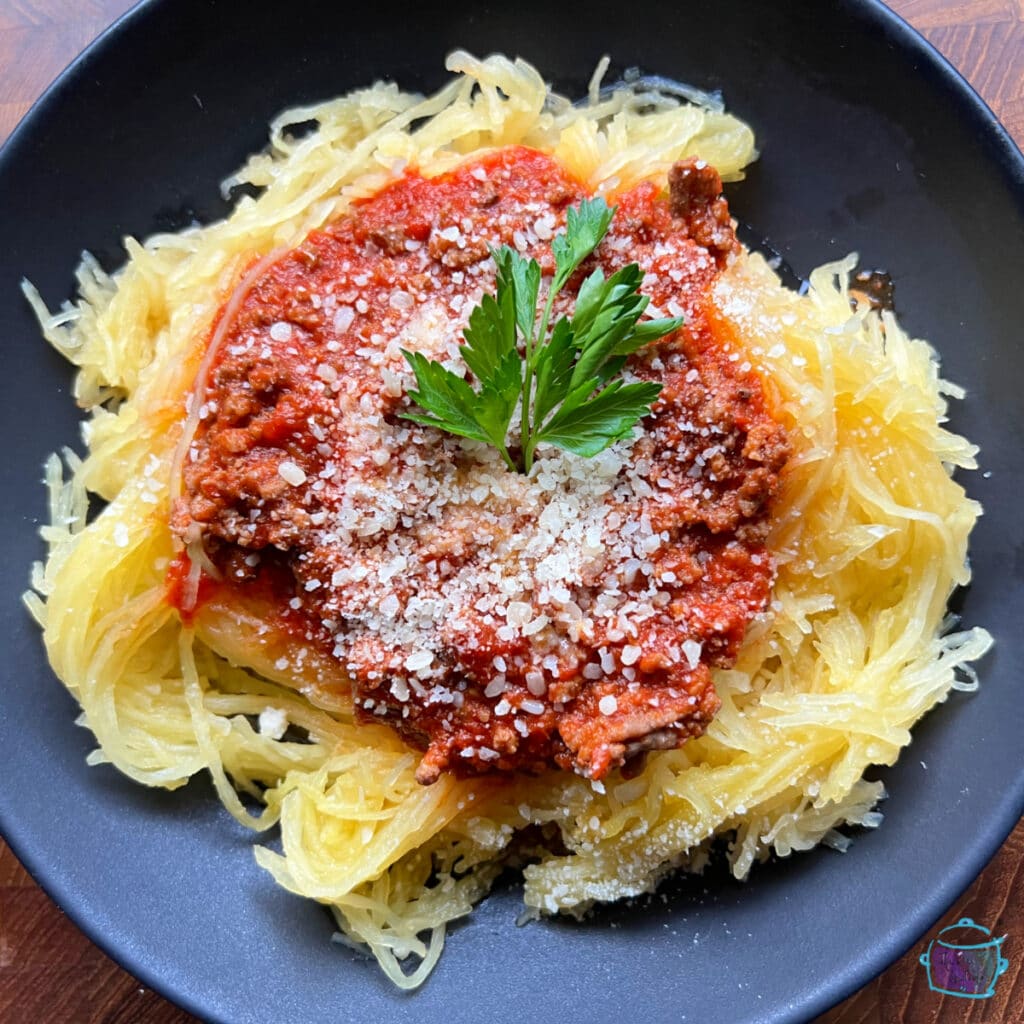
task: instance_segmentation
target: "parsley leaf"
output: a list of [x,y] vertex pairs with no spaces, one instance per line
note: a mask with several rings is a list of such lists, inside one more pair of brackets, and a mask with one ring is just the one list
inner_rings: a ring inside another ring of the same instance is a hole
[[653,382],[638,382],[625,384],[619,379],[609,384],[595,395],[567,409],[565,403],[544,427],[538,439],[582,456],[593,457],[616,441],[629,438],[637,421],[650,411],[650,406],[661,390],[661,385]]
[[[632,263],[607,278],[597,269],[581,283],[572,317],[561,316],[549,333],[548,326],[557,296],[606,235],[616,210],[597,197],[568,210],[566,230],[552,240],[555,268],[543,310],[537,318],[542,267],[506,245],[492,252],[497,269],[495,295],[486,295],[472,312],[464,332],[463,359],[480,386],[477,390],[464,378],[418,353],[402,352],[416,376],[417,388],[408,395],[422,410],[402,414],[406,419],[495,446],[510,469],[529,473],[537,444],[545,443],[588,457],[631,435],[636,423],[648,413],[662,386],[652,382],[625,382],[618,376],[630,354],[679,328],[683,318],[640,320],[650,302],[639,290],[644,274]],[[509,427],[518,408],[521,423],[517,461],[509,447]]]
[[609,208],[603,199],[598,198],[583,201],[578,208],[570,208],[567,212],[567,230],[554,238],[552,248],[556,263],[556,271],[552,288],[555,293],[560,290],[583,261],[598,245],[608,230],[616,208]]
[[493,253],[497,268],[497,285],[499,297],[504,291],[512,295],[515,314],[512,329],[518,328],[523,337],[528,337],[534,329],[535,324],[537,300],[541,277],[541,269],[537,261],[524,259],[517,251],[507,246],[503,246]]

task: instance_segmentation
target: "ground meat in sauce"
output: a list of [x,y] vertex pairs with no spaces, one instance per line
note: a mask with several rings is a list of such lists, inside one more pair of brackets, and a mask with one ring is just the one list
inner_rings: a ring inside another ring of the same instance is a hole
[[564,225],[566,208],[587,194],[554,160],[533,150],[507,147],[429,181],[411,172],[269,267],[245,296],[213,365],[171,526],[183,538],[201,531],[207,551],[232,588],[273,581],[281,617],[334,658],[339,674],[316,685],[350,685],[360,719],[387,722],[424,754],[416,777],[428,784],[441,773],[573,769],[596,779],[646,750],[671,748],[704,731],[719,706],[709,670],[732,664],[749,622],[768,604],[775,567],[764,545],[770,504],[789,448],[783,431],[771,415],[760,379],[710,307],[709,290],[737,244],[717,173],[701,161],[683,160],[670,171],[668,196],[646,183],[621,196],[610,233],[575,281],[599,265],[609,274],[632,260],[641,264],[651,315],[685,315],[685,328],[633,357],[626,373],[663,383],[663,391],[637,437],[589,460],[542,448],[529,478],[506,471],[496,452],[401,419],[413,381],[400,349],[415,349],[465,372],[458,348],[469,313],[495,282],[488,246],[508,243],[552,270],[550,240]]

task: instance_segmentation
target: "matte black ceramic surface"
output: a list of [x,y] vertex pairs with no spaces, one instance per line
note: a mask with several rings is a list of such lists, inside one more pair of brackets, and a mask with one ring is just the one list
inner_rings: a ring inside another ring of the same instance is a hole
[[[941,59],[881,5],[869,2],[589,3],[329,4],[154,0],[135,11],[90,49],[43,99],[0,155],[0,322],[6,359],[3,387],[3,637],[0,821],[11,844],[62,907],[139,977],[208,1019],[241,1022],[549,1020],[735,1022],[805,1021],[863,983],[914,942],[973,878],[1020,815],[1024,801],[1024,703],[1019,699],[1024,581],[1024,412],[1020,328],[1024,321],[1024,173],[1020,155],[991,115]],[[411,998],[394,991],[374,963],[331,944],[327,913],[278,889],[254,864],[249,837],[221,810],[204,780],[174,794],[142,790],[107,769],[85,769],[90,737],[72,724],[76,708],[46,667],[36,630],[19,604],[44,507],[40,468],[47,453],[78,435],[66,366],[45,348],[16,285],[27,275],[53,305],[70,296],[78,253],[88,247],[110,268],[120,262],[119,238],[224,214],[217,183],[265,140],[265,123],[284,106],[340,93],[384,75],[423,90],[441,83],[443,56],[457,44],[473,51],[521,53],[565,90],[580,94],[598,57],[724,91],[729,107],[756,126],[763,155],[745,182],[729,188],[733,209],[803,274],[817,263],[858,249],[866,266],[890,269],[904,322],[942,351],[946,374],[969,388],[952,423],[982,446],[982,469],[968,484],[987,509],[973,540],[974,585],[960,602],[966,624],[986,623],[998,639],[976,695],[957,695],[923,722],[900,765],[881,774],[891,792],[882,829],[862,836],[844,857],[826,849],[757,868],[745,886],[720,875],[679,883],[649,907],[609,909],[583,925],[552,921],[516,929],[517,890],[499,892],[451,934],[438,970]]]

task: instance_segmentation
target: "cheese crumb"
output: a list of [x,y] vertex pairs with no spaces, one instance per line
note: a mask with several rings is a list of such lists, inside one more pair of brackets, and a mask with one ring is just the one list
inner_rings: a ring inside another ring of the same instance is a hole
[[260,734],[274,740],[280,740],[288,728],[288,720],[284,709],[269,707],[260,712],[258,719],[258,728]]
[[405,661],[405,668],[409,671],[414,672],[418,672],[429,667],[432,663],[434,659],[434,655],[429,651],[420,649],[415,651]]
[[698,642],[688,639],[681,645],[682,651],[686,659],[690,669],[693,670],[699,665],[702,649],[702,644]]
[[642,649],[636,645],[627,645],[622,648],[620,659],[623,665],[630,666],[638,661],[642,653]]
[[278,468],[278,473],[286,482],[292,486],[299,486],[306,482],[307,477],[303,469],[293,462],[289,461],[283,461]]

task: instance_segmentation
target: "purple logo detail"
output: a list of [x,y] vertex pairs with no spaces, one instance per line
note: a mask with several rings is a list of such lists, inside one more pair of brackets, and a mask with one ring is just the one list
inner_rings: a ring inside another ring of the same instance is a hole
[[920,963],[926,968],[929,986],[934,991],[961,998],[976,999],[988,998],[994,994],[996,980],[1007,970],[1009,963],[1001,954],[1001,947],[1006,937],[992,938],[989,929],[979,925],[969,918],[963,918],[954,925],[942,929],[929,945],[928,950],[919,957]]

